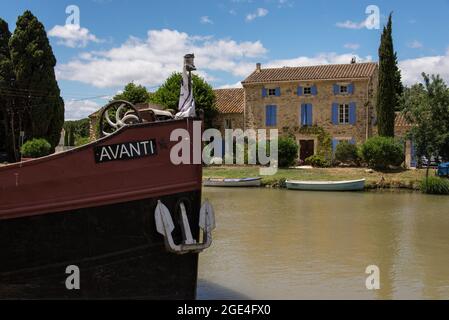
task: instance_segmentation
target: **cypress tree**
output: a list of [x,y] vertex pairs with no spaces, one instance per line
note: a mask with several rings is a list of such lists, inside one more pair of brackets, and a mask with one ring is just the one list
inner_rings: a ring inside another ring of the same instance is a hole
[[18,155],[17,151],[18,137],[18,133],[15,129],[15,120],[13,107],[14,99],[14,73],[10,55],[9,44],[11,34],[7,22],[0,18],[0,119],[3,119],[0,123],[0,149],[4,149],[8,154],[8,160],[12,162],[16,161]]
[[401,74],[397,64],[397,56],[394,50],[392,34],[392,14],[390,14],[387,25],[384,27],[379,48],[379,77],[377,103],[378,131],[379,135],[382,136],[394,137],[395,110],[399,108],[399,96],[402,92]]
[[68,146],[73,146],[75,145],[75,141],[74,132],[73,128],[71,128],[69,129],[68,142]]
[[58,144],[64,120],[64,103],[60,95],[60,90],[57,83],[54,70],[56,64],[56,60],[51,47],[43,24],[29,11],[25,11],[22,16],[19,16],[16,24],[16,28],[10,42],[10,51],[16,77],[16,84],[21,93],[18,99],[19,103],[17,107],[24,110],[24,117],[19,125],[25,131],[26,139],[39,138],[44,138],[51,144],[53,149]]

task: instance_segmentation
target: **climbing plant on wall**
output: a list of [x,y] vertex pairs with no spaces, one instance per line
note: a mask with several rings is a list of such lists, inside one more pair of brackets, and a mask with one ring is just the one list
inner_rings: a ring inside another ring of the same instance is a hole
[[323,128],[319,126],[315,125],[313,126],[304,126],[302,127],[296,126],[292,128],[288,127],[283,127],[283,132],[288,135],[293,136],[297,133],[305,135],[313,135],[317,136],[318,141],[317,154],[323,157],[328,160],[332,160],[332,138],[330,134]]

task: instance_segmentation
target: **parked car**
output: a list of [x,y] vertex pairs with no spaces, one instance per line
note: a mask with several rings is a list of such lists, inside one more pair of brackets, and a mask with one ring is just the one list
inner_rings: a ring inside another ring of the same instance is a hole
[[438,166],[437,175],[441,177],[449,177],[449,162],[445,163],[442,163]]
[[421,167],[426,168],[427,168],[428,165],[431,168],[437,168],[439,164],[443,162],[443,159],[440,157],[436,158],[432,156],[430,159],[430,165],[428,160],[424,155],[421,159],[420,164],[421,162]]

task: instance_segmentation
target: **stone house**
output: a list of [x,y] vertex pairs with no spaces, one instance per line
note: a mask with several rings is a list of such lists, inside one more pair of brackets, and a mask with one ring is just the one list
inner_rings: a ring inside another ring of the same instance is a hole
[[358,144],[362,143],[375,133],[375,103],[377,88],[378,67],[377,63],[352,63],[348,64],[274,68],[263,68],[258,63],[255,71],[242,82],[245,97],[243,118],[245,128],[255,128],[278,129],[280,135],[285,134],[293,135],[297,141],[300,148],[299,157],[302,161],[314,154],[331,155],[332,150],[342,141]]
[[216,99],[216,106],[218,110],[218,114],[213,121],[213,127],[221,131],[223,137],[226,129],[244,129],[244,119],[243,115],[244,111],[244,88],[233,88],[231,89],[218,89],[214,90],[215,95]]

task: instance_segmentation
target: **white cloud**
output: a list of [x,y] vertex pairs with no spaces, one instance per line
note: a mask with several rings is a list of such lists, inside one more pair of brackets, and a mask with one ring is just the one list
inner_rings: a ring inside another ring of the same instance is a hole
[[209,81],[214,80],[208,71],[222,71],[242,78],[247,76],[254,68],[253,58],[264,56],[266,50],[260,41],[250,42],[237,42],[231,39],[215,39],[210,37],[194,36],[174,30],[164,29],[162,30],[150,30],[146,39],[131,37],[120,46],[106,51],[91,51],[83,54],[65,64],[58,65],[56,69],[58,79],[77,81],[99,87],[120,87],[131,81],[150,87],[159,86],[171,73],[182,70],[183,57],[186,53],[193,52],[196,57],[196,64],[200,70],[198,74]]
[[361,22],[356,22],[349,20],[347,20],[343,22],[338,22],[337,21],[336,26],[340,28],[351,29],[361,29],[366,27],[367,25],[367,19]]
[[241,81],[239,81],[233,84],[226,84],[218,87],[218,89],[223,89],[238,88],[242,88],[242,86]]
[[96,111],[102,107],[94,101],[90,100],[69,100],[65,102],[65,120],[75,120],[85,118]]
[[250,22],[257,18],[265,17],[269,12],[267,9],[263,8],[259,8],[253,13],[251,13],[246,16],[246,21]]
[[213,21],[207,16],[203,16],[200,18],[200,22],[203,24],[213,24]]
[[412,85],[423,80],[421,75],[423,71],[428,74],[438,74],[449,84],[449,48],[445,54],[446,55],[434,56],[430,56],[404,60],[399,62],[399,66],[401,70],[403,82],[407,85]]
[[344,48],[354,50],[356,50],[360,48],[360,44],[354,43],[346,43],[345,45],[344,43]]
[[423,47],[423,44],[417,40],[415,40],[410,43],[408,45],[409,48],[418,49]]
[[291,7],[293,7],[294,3],[293,1],[287,0],[278,0],[278,8]]
[[346,64],[350,63],[352,58],[355,57],[357,62],[365,62],[372,61],[372,56],[360,57],[360,56],[348,53],[346,54],[337,54],[332,52],[330,53],[323,53],[316,55],[312,57],[302,56],[296,58],[279,60],[275,60],[268,63],[267,67],[273,68],[280,67],[285,67],[308,66],[320,65],[333,64]]
[[104,40],[99,39],[86,28],[83,28],[78,25],[74,24],[67,24],[63,26],[58,25],[54,26],[48,33],[49,36],[59,39],[57,43],[69,47],[73,48],[78,47],[86,47],[89,42],[93,42],[98,43]]

